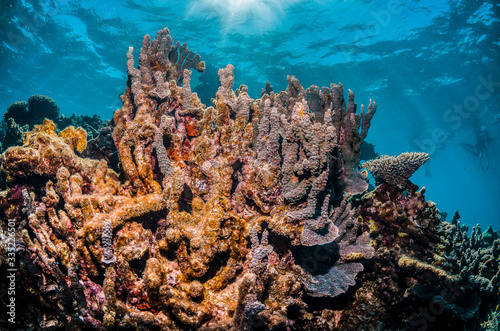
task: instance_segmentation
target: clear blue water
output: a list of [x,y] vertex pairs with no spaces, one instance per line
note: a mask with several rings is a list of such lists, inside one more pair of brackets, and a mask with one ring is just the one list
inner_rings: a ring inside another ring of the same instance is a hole
[[[411,178],[414,183],[427,188],[427,198],[437,203],[439,209],[450,214],[458,208],[464,222],[472,226],[479,222],[484,229],[488,223],[500,228],[499,204],[500,162],[500,5],[497,1],[452,1],[428,0],[404,2],[382,0],[368,1],[229,0],[163,1],[158,0],[98,1],[29,0],[21,1],[3,0],[0,14],[0,109],[5,110],[13,101],[26,100],[31,94],[45,94],[56,100],[64,114],[98,114],[108,119],[120,105],[119,97],[126,84],[126,51],[133,45],[137,57],[144,34],[154,35],[160,28],[169,27],[175,41],[187,42],[190,48],[199,53],[207,64],[207,73],[192,80],[206,103],[218,87],[216,70],[230,63],[235,66],[236,84],[247,84],[252,97],[258,98],[266,80],[272,82],[275,92],[287,88],[286,75],[297,75],[303,86],[326,86],[340,81],[355,92],[358,104],[376,100],[379,107],[366,140],[376,145],[377,153],[393,155],[406,151],[425,151],[431,154],[431,161]],[[477,135],[482,135],[485,145],[477,149]],[[483,152],[475,156],[465,145],[475,146],[472,152]]]

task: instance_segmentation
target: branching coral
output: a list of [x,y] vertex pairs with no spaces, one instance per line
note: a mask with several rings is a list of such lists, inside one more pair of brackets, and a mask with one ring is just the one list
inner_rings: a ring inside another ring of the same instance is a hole
[[[424,199],[424,190],[417,191],[414,185],[408,184],[406,193],[394,186],[385,183],[363,197],[364,201],[360,212],[366,227],[370,230],[376,252],[374,257],[379,286],[389,292],[395,297],[404,292],[408,307],[413,306],[414,313],[408,315],[407,320],[410,325],[428,324],[435,326],[446,325],[452,320],[455,328],[473,325],[486,318],[490,309],[494,309],[498,303],[497,297],[498,285],[498,252],[494,253],[499,242],[491,228],[484,233],[485,241],[478,227],[474,228],[471,236],[467,237],[467,228],[457,222],[457,213],[451,223],[442,222],[435,204]],[[430,316],[427,306],[432,308]]]
[[12,146],[16,146],[22,144],[22,138],[24,133],[28,131],[28,125],[21,126],[16,123],[11,117],[6,120],[5,131],[5,135],[0,143],[0,151],[4,151],[8,148]]
[[[35,176],[50,179],[45,190],[36,191],[36,212],[28,219],[34,238],[24,230],[23,236],[29,250],[40,257],[32,264],[51,275],[52,285],[69,294],[79,281],[83,281],[80,313],[88,318],[92,326],[157,325],[151,318],[161,318],[160,328],[229,325],[237,327],[251,320],[273,327],[290,323],[286,307],[306,307],[302,300],[305,285],[311,287],[314,282],[308,272],[293,262],[290,244],[311,247],[329,243],[339,237],[340,258],[338,267],[332,264],[332,272],[345,271],[346,279],[330,280],[321,287],[341,288],[330,293],[333,297],[353,285],[356,274],[364,268],[359,262],[348,264],[351,260],[369,259],[372,255],[366,235],[359,236],[353,217],[354,210],[345,198],[337,209],[330,206],[346,192],[342,171],[345,167],[342,149],[354,154],[346,157],[346,167],[359,168],[353,161],[359,151],[341,147],[347,143],[344,133],[354,134],[360,127],[351,92],[348,111],[343,109],[341,91],[324,89],[321,103],[314,103],[313,93],[304,91],[297,79],[289,77],[288,91],[254,100],[249,97],[245,85],[233,92],[233,66],[218,71],[221,84],[212,107],[206,108],[190,88],[190,67],[203,72],[204,64],[184,45],[174,44],[167,28],[159,31],[153,43],[145,36],[139,58],[139,69],[135,67],[131,48],[127,55],[130,84],[122,97],[123,107],[115,113],[113,137],[121,164],[120,177],[103,161],[84,159],[75,154],[85,149],[85,130],[71,127],[56,135],[54,123],[48,121],[26,134],[24,146],[9,149],[2,157],[4,171],[12,183]],[[85,294],[93,291],[107,303],[89,310],[92,301]],[[77,282],[69,285],[61,281],[66,273]],[[272,301],[261,294],[267,287],[274,295]],[[155,311],[154,315],[134,313],[134,309]],[[366,135],[369,115],[358,138]],[[336,94],[338,105],[327,99]],[[271,233],[275,237],[271,243],[267,238]],[[105,280],[98,278],[105,269]],[[57,267],[57,260],[64,268]]]
[[496,296],[500,295],[500,241],[498,232],[494,232],[490,227],[482,234],[479,224],[473,228],[470,236],[467,235],[468,227],[461,225],[456,214],[451,223],[445,223],[446,230],[446,234],[443,238],[444,247],[447,260],[443,266],[458,274],[462,280],[467,281],[468,286],[475,288],[480,289],[482,293],[489,294]]

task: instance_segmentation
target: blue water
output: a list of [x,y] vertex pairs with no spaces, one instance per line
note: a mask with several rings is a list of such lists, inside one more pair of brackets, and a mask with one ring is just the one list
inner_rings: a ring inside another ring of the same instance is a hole
[[[246,84],[253,98],[258,98],[267,79],[277,92],[286,88],[286,75],[296,75],[305,87],[312,85],[326,86],[340,81],[355,92],[358,104],[376,100],[378,107],[367,140],[375,145],[377,153],[393,155],[406,151],[427,151],[432,159],[411,178],[414,183],[427,189],[426,197],[437,203],[439,209],[450,214],[458,208],[464,222],[472,226],[479,223],[485,228],[489,223],[499,230],[500,138],[500,4],[496,1],[450,1],[428,0],[405,2],[380,0],[372,1],[225,0],[169,1],[163,0],[93,1],[35,0],[23,1],[4,0],[0,13],[0,109],[4,110],[12,102],[26,99],[33,94],[45,94],[56,100],[64,114],[97,114],[110,119],[113,111],[121,106],[119,98],[126,84],[126,51],[133,45],[137,57],[144,34],[153,35],[166,25],[176,41],[187,42],[190,48],[200,54],[207,65],[207,73],[193,78],[192,87],[199,85],[197,90],[206,104],[218,88],[216,70],[231,62],[235,67],[235,86]],[[475,147],[479,133],[484,138],[485,146],[468,151],[465,144]]]

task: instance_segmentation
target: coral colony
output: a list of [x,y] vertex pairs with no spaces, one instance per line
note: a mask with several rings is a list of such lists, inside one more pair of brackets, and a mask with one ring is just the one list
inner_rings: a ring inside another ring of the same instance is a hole
[[[368,173],[360,167],[360,150],[377,107],[374,101],[359,109],[350,90],[346,102],[342,85],[303,88],[297,78],[289,77],[286,91],[276,93],[268,83],[257,101],[250,98],[244,85],[233,91],[233,65],[219,70],[220,86],[211,107],[205,106],[190,88],[190,69],[204,72],[204,62],[184,44],[175,43],[165,27],[152,42],[146,34],[136,66],[132,48],[127,52],[128,82],[122,98],[123,106],[115,112],[111,126],[100,130],[113,144],[87,144],[87,131],[76,127],[58,128],[49,118],[24,134],[22,146],[9,147],[0,158],[8,189],[0,193],[4,229],[15,221],[17,249],[17,327],[28,328],[59,329],[220,330],[294,330],[422,330],[440,327],[459,329],[479,326],[485,329],[498,322],[500,243],[498,233],[489,228],[484,233],[476,226],[469,237],[457,213],[448,224],[433,203],[425,200],[424,192],[407,179],[429,158],[426,153],[404,153],[398,156],[381,156],[362,165],[376,178],[377,187],[368,187]],[[113,168],[103,156],[116,150],[119,161]],[[2,256],[7,251],[6,242],[1,242]],[[7,304],[8,297],[2,294],[2,303]]]

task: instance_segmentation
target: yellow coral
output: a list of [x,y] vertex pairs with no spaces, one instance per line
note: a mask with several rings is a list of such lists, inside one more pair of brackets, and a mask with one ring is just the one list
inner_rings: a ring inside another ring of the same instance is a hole
[[399,258],[398,262],[398,266],[402,268],[414,268],[421,271],[430,272],[438,276],[447,278],[451,282],[455,281],[458,277],[448,273],[442,269],[432,265],[418,260],[406,255],[404,255]]
[[87,133],[83,128],[79,127],[76,129],[72,126],[70,126],[60,132],[58,136],[64,139],[65,142],[69,145],[75,150],[81,153],[86,148],[87,142]]

